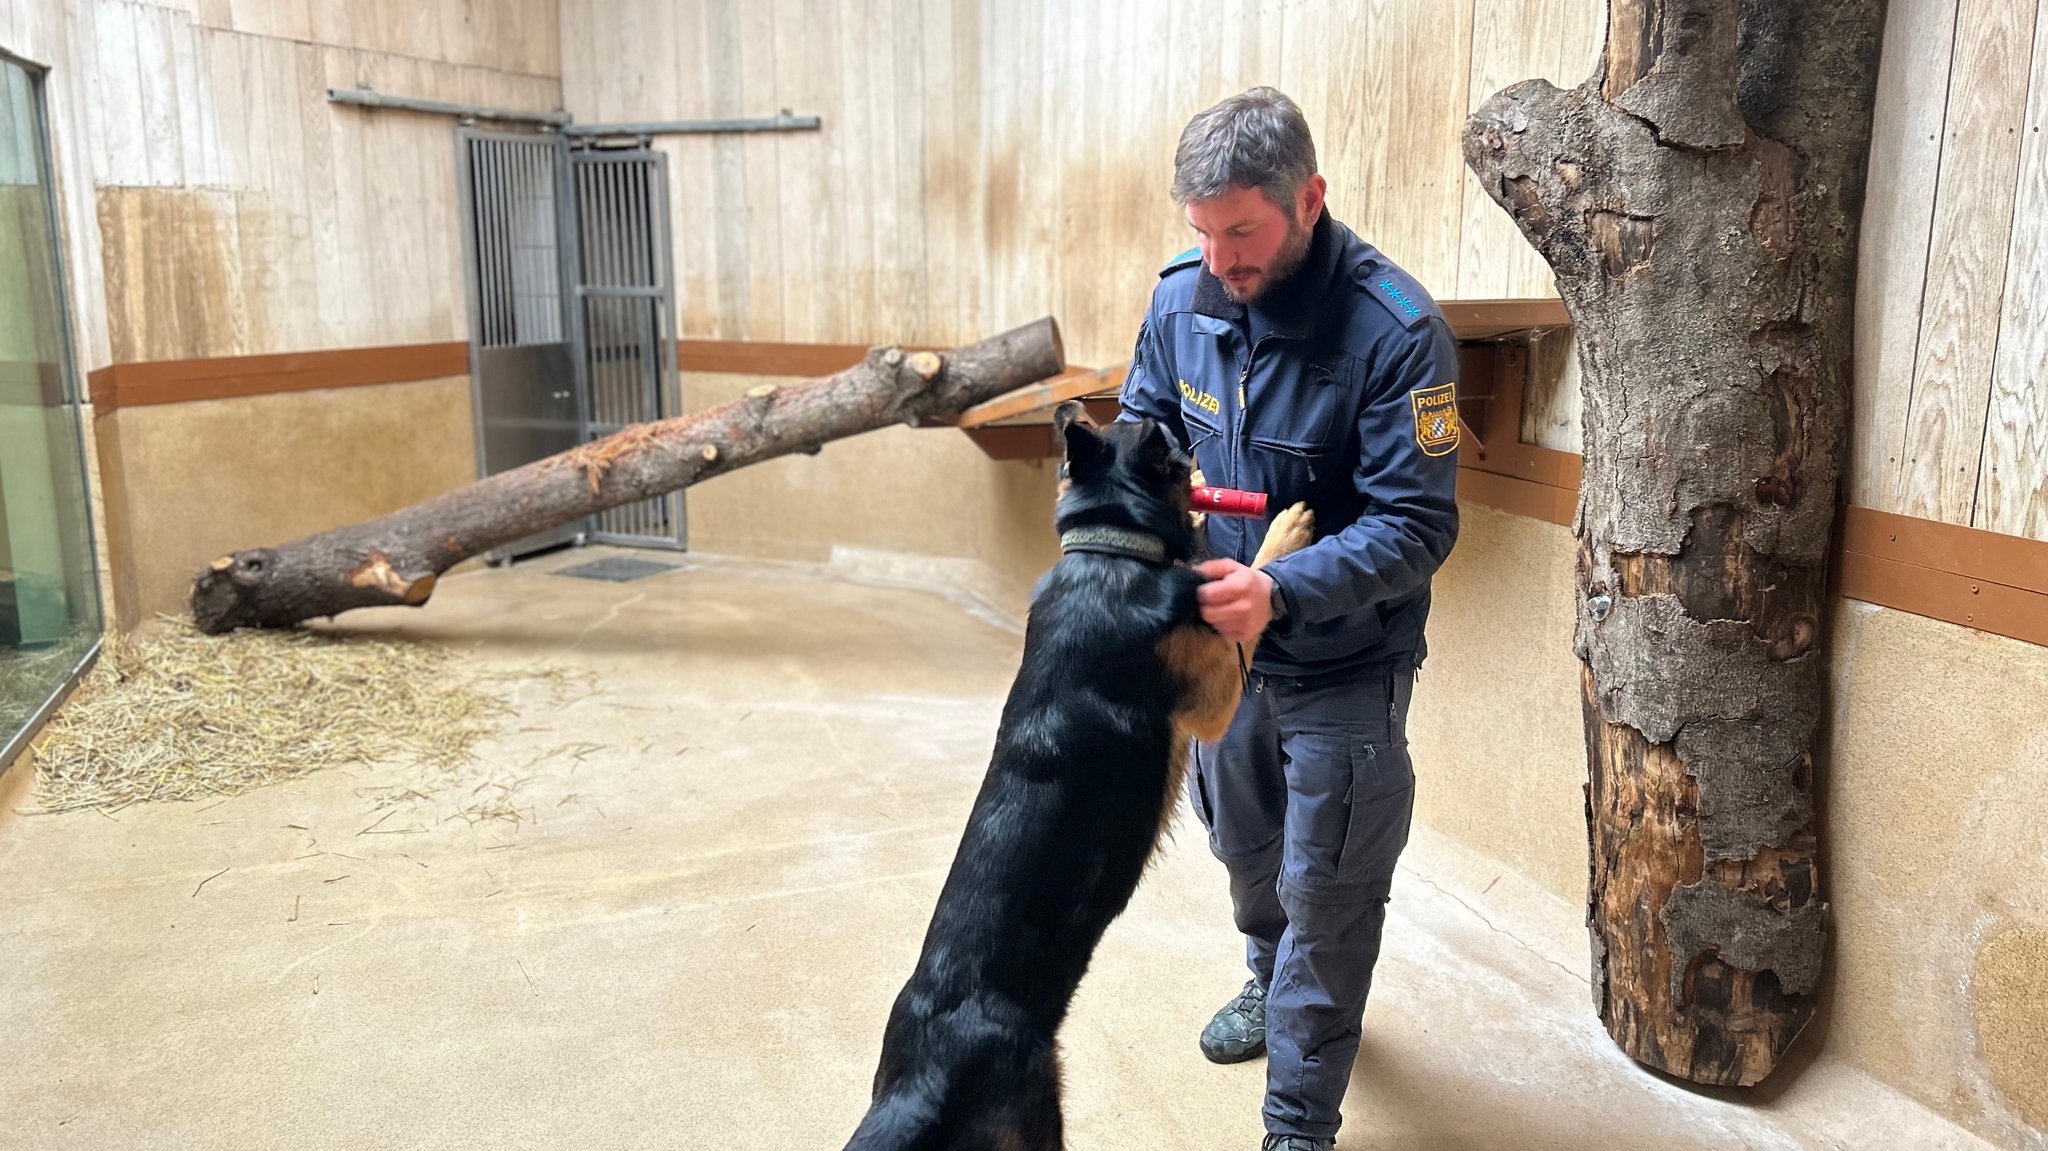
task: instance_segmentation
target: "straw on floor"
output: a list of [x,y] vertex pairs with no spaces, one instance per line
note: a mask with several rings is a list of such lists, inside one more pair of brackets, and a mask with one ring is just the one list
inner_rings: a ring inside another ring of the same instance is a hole
[[239,632],[219,637],[203,636],[185,619],[163,618],[154,633],[137,641],[113,635],[86,681],[33,745],[38,811],[112,810],[137,802],[222,797],[329,767],[409,761],[449,770],[473,758],[475,747],[512,714],[511,685],[522,678],[556,679],[560,674],[538,669],[515,675],[479,673],[442,645],[303,630]]

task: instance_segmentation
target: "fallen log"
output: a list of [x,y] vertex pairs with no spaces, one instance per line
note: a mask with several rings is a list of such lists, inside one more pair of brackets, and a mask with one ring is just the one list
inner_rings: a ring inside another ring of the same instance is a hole
[[194,620],[209,635],[246,627],[281,627],[362,607],[425,604],[441,574],[461,561],[502,545],[607,509],[664,494],[749,465],[796,452],[815,452],[823,443],[887,426],[947,415],[1059,373],[1065,366],[1056,322],[1046,318],[975,344],[941,353],[875,347],[861,363],[828,377],[785,387],[765,385],[734,402],[687,416],[629,427],[611,436],[486,479],[374,520],[322,532],[280,546],[240,551],[216,560],[196,577],[190,601]]

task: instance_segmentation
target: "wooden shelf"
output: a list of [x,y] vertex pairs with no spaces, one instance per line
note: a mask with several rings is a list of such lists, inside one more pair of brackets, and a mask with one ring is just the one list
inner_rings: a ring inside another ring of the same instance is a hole
[[[1507,434],[1495,412],[1505,413],[1519,423],[1521,396],[1519,373],[1511,381],[1504,378],[1505,371],[1524,372],[1527,356],[1508,366],[1497,353],[1497,342],[1533,331],[1569,326],[1569,318],[1561,301],[1552,299],[1441,301],[1439,305],[1461,345],[1459,415],[1482,460],[1490,454],[1479,441],[1512,443],[1514,434]],[[1060,376],[971,409],[949,425],[959,427],[994,460],[1048,458],[1060,452],[1050,428],[1052,410],[1066,399],[1082,399],[1098,423],[1115,419],[1121,410],[1115,401],[1129,364],[1102,369],[1073,368]],[[1504,458],[1502,466],[1517,469],[1502,474],[1519,474],[1528,461]]]

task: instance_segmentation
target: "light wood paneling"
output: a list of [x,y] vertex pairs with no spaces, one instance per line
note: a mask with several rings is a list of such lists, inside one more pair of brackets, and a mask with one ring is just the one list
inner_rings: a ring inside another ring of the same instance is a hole
[[1579,452],[1583,450],[1581,393],[1577,345],[1571,328],[1554,328],[1531,338],[1528,375],[1520,426],[1520,438],[1524,443],[1558,451]]
[[547,110],[561,104],[559,79],[529,70],[559,68],[558,21],[552,0],[493,3],[327,0],[137,3],[126,0],[73,0],[74,45],[91,52],[84,147],[93,177],[87,191],[97,245],[89,265],[110,288],[91,364],[445,340],[465,335],[452,121],[444,117],[330,105],[326,88],[367,86],[393,94]]
[[1940,166],[1958,0],[1895,0],[1888,13],[1878,82],[1859,255],[1853,373],[1855,378],[1851,461],[1844,480],[1849,499],[1871,506],[1895,509],[1901,505],[1902,454],[1904,450],[1935,197],[1934,173]]
[[[1157,267],[1192,238],[1168,194],[1174,145],[1187,118],[1217,99],[1256,84],[1277,84],[1302,103],[1318,135],[1335,211],[1446,299],[1458,294],[1467,198],[1457,139],[1469,101],[1475,0],[1360,5],[1336,0],[1138,0],[1109,9],[1075,0],[1021,6],[976,0],[781,0],[746,7],[729,0],[563,0],[565,96],[580,120],[770,114],[782,106],[824,117],[823,132],[660,143],[675,158],[682,329],[691,337],[954,344],[1050,312],[1060,316],[1073,359],[1100,363],[1127,357]],[[1572,60],[1582,79],[1598,50],[1598,21],[1571,15],[1566,0],[1547,0],[1534,29],[1578,38],[1569,48],[1522,46],[1523,56]]]
[[222,0],[150,0],[206,27],[253,36],[310,42],[389,55],[408,55],[425,61],[543,77],[559,77],[561,66],[560,22],[553,0]]
[[1963,0],[1958,14],[1928,265],[1899,483],[1903,513],[1960,524],[1970,523],[1977,489],[2011,229],[2036,7],[2034,0]]
[[[1595,73],[1604,35],[1605,5],[1578,0],[1520,0],[1511,4],[1479,0],[1473,7],[1467,111],[1473,110],[1507,86],[1529,79],[1544,79],[1564,89],[1579,86]],[[1518,229],[1473,177],[1467,179],[1463,190],[1459,264],[1455,295],[1461,298],[1496,298],[1556,295],[1549,267],[1522,237]]]
[[2020,170],[1988,414],[1973,526],[1992,531],[2048,539],[2048,10],[2037,16],[2027,113],[2024,120]]

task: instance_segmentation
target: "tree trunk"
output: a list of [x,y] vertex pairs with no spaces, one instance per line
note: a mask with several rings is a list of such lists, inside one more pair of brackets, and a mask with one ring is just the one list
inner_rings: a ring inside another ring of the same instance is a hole
[[1467,163],[1553,267],[1579,341],[1584,395],[1584,477],[1577,521],[1579,610],[1574,649],[1581,661],[1589,764],[1590,930],[1595,998],[1608,1032],[1638,1061],[1702,1083],[1751,1085],[1766,1077],[1815,1011],[1828,912],[1818,887],[1812,757],[1828,689],[1823,675],[1826,573],[1847,404],[1854,266],[1882,18],[1880,0],[1613,0],[1601,73],[1571,92],[1528,81],[1495,96],[1470,119],[1463,144]]
[[737,401],[689,416],[630,427],[604,439],[501,474],[375,520],[321,533],[282,546],[244,551],[221,558],[196,577],[191,603],[196,624],[211,635],[243,627],[280,627],[361,607],[424,604],[440,574],[470,556],[603,510],[676,490],[745,466],[881,427],[949,414],[1058,373],[1065,366],[1057,325],[1049,318],[948,353],[907,354],[897,348],[874,348],[862,363],[829,377],[785,388],[763,386]]

